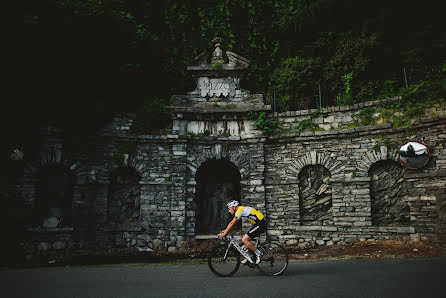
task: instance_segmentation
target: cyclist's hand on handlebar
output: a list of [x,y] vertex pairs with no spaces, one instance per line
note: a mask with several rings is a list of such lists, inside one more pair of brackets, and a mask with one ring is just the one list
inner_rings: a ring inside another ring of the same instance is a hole
[[225,237],[224,231],[221,231],[218,235],[218,236],[221,240],[224,236]]

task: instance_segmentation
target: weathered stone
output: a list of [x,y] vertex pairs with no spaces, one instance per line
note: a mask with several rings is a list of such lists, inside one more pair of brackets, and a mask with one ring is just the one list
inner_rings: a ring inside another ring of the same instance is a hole
[[153,239],[153,248],[155,251],[160,250],[164,250],[165,246],[165,245],[164,241],[163,241],[159,239],[155,239],[154,241]]
[[57,217],[52,217],[48,218],[45,218],[43,225],[44,228],[55,228],[59,225],[60,221]]
[[324,245],[325,243],[325,241],[323,240],[316,240],[317,245]]
[[[66,146],[62,132],[50,128],[42,132],[44,146],[39,159],[30,160],[23,176],[23,185],[11,196],[24,203],[17,218],[34,214],[44,181],[38,174],[43,165],[60,165],[74,178],[63,191],[71,196],[64,204],[53,202],[47,204],[36,218],[47,218],[42,227],[34,228],[38,233],[30,233],[37,239],[27,239],[29,250],[50,250],[49,246],[33,244],[53,239],[53,248],[63,246],[57,242],[78,248],[81,243],[90,243],[93,236],[102,247],[151,246],[154,250],[179,249],[199,234],[213,235],[229,221],[225,204],[230,198],[263,211],[268,221],[268,237],[283,244],[305,246],[349,242],[353,239],[388,239],[395,236],[417,239],[430,239],[446,230],[446,223],[439,214],[444,200],[446,155],[444,140],[444,106],[435,109],[440,118],[431,118],[412,124],[413,134],[406,137],[405,130],[391,128],[391,124],[343,129],[352,123],[362,107],[379,105],[381,102],[370,102],[353,106],[324,108],[315,121],[328,130],[321,132],[292,132],[294,122],[310,119],[313,110],[292,111],[263,116],[274,117],[292,133],[267,136],[255,124],[257,118],[272,108],[264,103],[262,95],[252,95],[240,89],[239,80],[248,63],[243,57],[227,51],[227,61],[223,52],[213,57],[200,54],[189,70],[197,82],[197,89],[185,95],[176,96],[171,107],[173,120],[168,129],[152,135],[139,135],[129,131],[133,120],[126,116],[116,117],[110,125],[85,143],[88,153]],[[399,149],[384,145],[383,136],[396,143],[408,137],[413,140],[424,140],[433,151],[432,159],[423,170],[403,170],[398,161]],[[234,174],[224,178],[224,168],[212,165],[204,175],[200,173],[209,161],[225,161]],[[214,58],[222,64],[218,72],[210,62]],[[118,173],[129,170],[137,174],[130,176]],[[74,241],[72,234],[83,239]],[[243,224],[245,230],[251,225]]]
[[41,251],[47,251],[50,247],[50,245],[46,242],[40,242],[38,246],[38,250]]

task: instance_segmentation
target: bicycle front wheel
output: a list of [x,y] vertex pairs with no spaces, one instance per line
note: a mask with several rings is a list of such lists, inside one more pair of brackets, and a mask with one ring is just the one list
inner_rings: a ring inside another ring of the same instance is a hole
[[261,262],[257,266],[260,271],[264,274],[270,276],[275,276],[279,275],[284,272],[288,265],[288,255],[286,250],[280,245],[276,243],[267,243],[258,246],[262,254],[261,258]]
[[239,269],[240,263],[240,253],[233,247],[226,244],[220,244],[212,249],[208,257],[208,265],[212,272],[218,276],[223,277],[228,277],[232,275]]

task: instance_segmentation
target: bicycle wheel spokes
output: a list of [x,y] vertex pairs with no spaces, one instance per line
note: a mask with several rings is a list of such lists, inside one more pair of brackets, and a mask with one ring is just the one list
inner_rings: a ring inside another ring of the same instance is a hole
[[238,251],[233,247],[228,250],[228,244],[221,244],[212,249],[208,257],[208,264],[212,272],[218,276],[225,277],[233,275],[238,269],[240,265],[240,255]]
[[261,261],[258,265],[258,269],[265,275],[278,275],[284,272],[288,265],[288,256],[286,251],[281,245],[274,243],[269,243],[258,246],[262,253]]

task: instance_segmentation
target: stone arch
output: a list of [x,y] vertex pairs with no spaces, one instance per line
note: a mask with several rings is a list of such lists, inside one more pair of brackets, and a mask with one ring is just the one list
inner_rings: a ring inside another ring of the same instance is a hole
[[332,200],[332,191],[329,179],[330,173],[327,168],[319,164],[313,165],[306,165],[300,172],[298,176],[299,184],[299,198],[300,220],[301,225],[333,225]]
[[403,167],[397,162],[393,160],[379,160],[370,167],[368,174],[371,179],[370,184],[371,211],[372,219],[372,225],[377,226],[406,226],[410,224],[410,211],[408,203],[408,191],[403,178]]
[[238,168],[241,175],[241,180],[245,180],[245,176],[248,172],[247,169],[249,165],[249,159],[247,154],[242,154],[245,153],[241,150],[233,150],[233,148],[230,148],[221,144],[217,144],[207,150],[203,150],[199,156],[197,156],[193,159],[188,159],[187,168],[187,176],[189,180],[188,182],[194,182],[197,170],[202,164],[208,160],[215,159],[220,159],[225,158],[235,165]]
[[[226,146],[222,144],[215,144],[208,146],[202,146],[191,148],[191,152],[199,152],[199,154],[189,154],[187,158],[186,171],[186,182],[187,186],[186,191],[186,234],[189,236],[195,236],[198,230],[197,221],[197,212],[199,207],[196,199],[198,190],[197,187],[196,175],[199,168],[208,160],[217,160],[226,159],[236,167],[240,175],[240,180],[241,184],[249,178],[248,176],[250,163],[249,156],[250,156],[249,152],[245,152],[239,147]],[[243,197],[243,190],[242,188],[240,196]]]
[[236,166],[226,158],[220,159],[210,159],[202,164],[196,173],[196,178],[197,184],[195,198],[197,206],[196,213],[196,232],[200,234],[217,233],[226,226],[230,219],[230,215],[227,211],[226,203],[230,200],[241,200],[241,196],[240,173]]
[[379,151],[370,150],[365,153],[362,157],[358,163],[357,168],[358,172],[360,172],[364,173],[364,176],[367,176],[370,168],[374,164],[380,161],[391,160],[398,162],[398,158],[399,150],[397,149],[390,149],[386,146],[381,146]]
[[84,176],[80,170],[80,162],[77,161],[73,162],[65,158],[60,146],[46,146],[41,152],[39,159],[33,162],[27,163],[24,169],[25,180],[30,180],[30,184],[36,193],[34,204],[34,210],[32,216],[32,221],[34,224],[41,225],[46,228],[58,228],[66,226],[71,226],[72,222],[73,202],[74,185]]
[[139,183],[141,179],[140,174],[132,167],[125,166],[121,167],[118,167],[113,170],[110,175],[110,183],[107,204],[107,223],[111,225],[124,226],[132,226],[139,225],[140,217],[140,206],[141,188]]
[[343,163],[332,158],[328,155],[322,152],[311,151],[306,153],[293,162],[291,168],[290,166],[290,171],[295,173],[297,177],[301,171],[305,166],[316,165],[321,165],[325,167],[333,178],[343,177],[342,169],[341,164]]
[[141,179],[148,174],[149,169],[147,164],[143,161],[139,160],[137,156],[133,154],[115,154],[109,161],[106,166],[108,174],[104,179],[109,181],[109,177],[110,178],[113,171],[117,169],[126,167],[134,169]]

